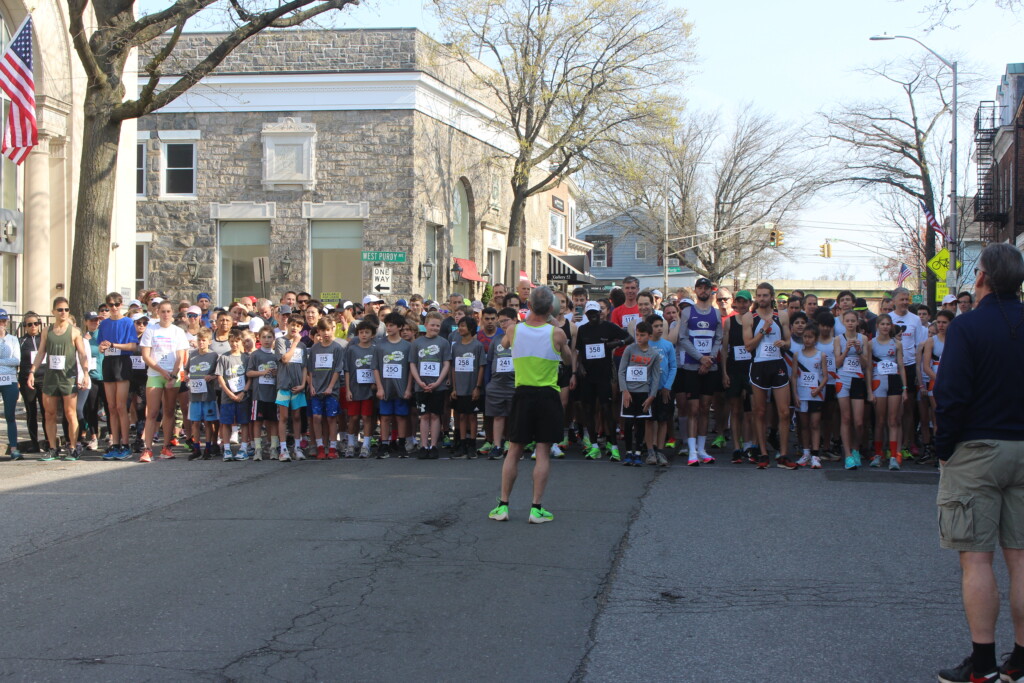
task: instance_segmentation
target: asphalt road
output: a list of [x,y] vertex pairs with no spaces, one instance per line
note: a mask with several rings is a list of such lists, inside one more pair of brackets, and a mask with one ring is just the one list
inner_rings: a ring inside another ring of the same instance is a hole
[[[787,471],[728,465],[638,469],[571,458],[556,462],[545,503],[555,514],[554,524],[527,525],[530,462],[524,462],[508,524],[486,519],[497,493],[499,462],[473,461],[186,462],[112,463],[89,459],[75,463],[0,462],[0,616],[0,676],[10,680],[137,681],[159,680],[422,681],[925,681],[966,655],[970,643],[959,605],[956,557],[938,549],[934,521],[935,469],[909,467],[903,472]],[[1010,650],[1013,635],[1006,616],[1000,624],[998,652]]]

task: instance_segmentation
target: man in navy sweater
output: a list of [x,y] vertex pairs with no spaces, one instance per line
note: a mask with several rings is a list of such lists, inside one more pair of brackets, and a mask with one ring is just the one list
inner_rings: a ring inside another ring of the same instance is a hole
[[[972,653],[960,666],[939,672],[939,680],[948,683],[986,683],[998,681],[1002,672],[1004,681],[1024,681],[1024,416],[1022,396],[1024,389],[1024,307],[1017,296],[1024,278],[1024,258],[1019,250],[1009,244],[999,243],[988,246],[981,254],[975,282],[976,308],[955,318],[949,325],[935,386],[937,432],[935,438],[937,456],[943,466],[937,499],[941,546],[959,551],[962,576],[963,601],[973,645]],[[1015,648],[1001,668],[996,666],[994,638],[1000,600],[992,565],[997,545],[1001,547],[1011,577],[1010,600],[1015,632]]]

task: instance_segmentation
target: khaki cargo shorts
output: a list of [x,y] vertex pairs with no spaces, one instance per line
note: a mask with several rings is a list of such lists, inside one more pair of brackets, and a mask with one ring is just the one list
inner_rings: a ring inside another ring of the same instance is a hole
[[1024,441],[1010,441],[987,439],[960,442],[942,470],[937,498],[940,547],[959,551],[992,552],[997,546],[1013,549],[1024,549]]

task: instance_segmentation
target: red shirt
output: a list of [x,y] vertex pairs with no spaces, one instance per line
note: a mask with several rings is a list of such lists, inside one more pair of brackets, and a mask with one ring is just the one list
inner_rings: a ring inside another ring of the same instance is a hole
[[[628,329],[631,322],[639,322],[640,318],[638,304],[631,307],[624,305],[614,308],[611,315],[611,321],[624,329]],[[620,347],[614,351],[614,357],[621,357],[624,351],[624,347]]]

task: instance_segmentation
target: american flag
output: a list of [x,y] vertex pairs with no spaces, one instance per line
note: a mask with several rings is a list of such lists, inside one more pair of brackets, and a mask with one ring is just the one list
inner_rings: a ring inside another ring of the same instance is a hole
[[905,280],[908,278],[912,271],[905,263],[901,263],[899,273],[896,281],[897,283],[897,287],[902,287]]
[[34,89],[33,64],[32,19],[30,14],[18,30],[0,58],[0,87],[11,100],[8,124],[4,130],[0,152],[17,164],[21,164],[38,141],[38,134],[35,111],[36,107]]
[[923,200],[919,199],[919,203],[928,224],[935,232],[937,234],[941,236],[944,242],[948,240],[945,233],[941,228],[935,217],[928,209]]

